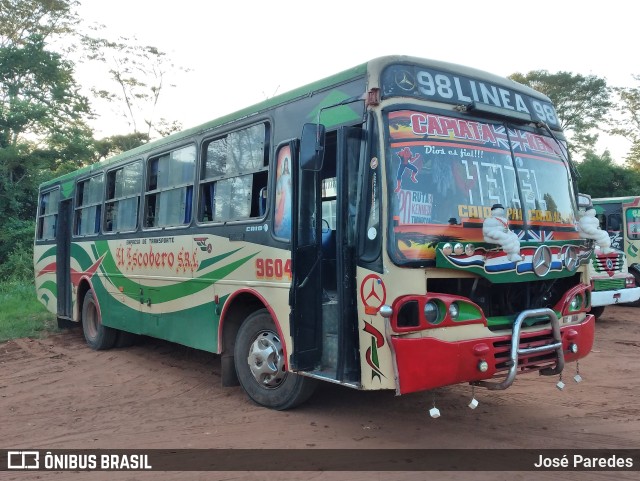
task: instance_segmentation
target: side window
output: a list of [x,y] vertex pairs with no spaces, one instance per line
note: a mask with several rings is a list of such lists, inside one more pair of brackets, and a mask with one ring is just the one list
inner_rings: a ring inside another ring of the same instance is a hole
[[176,226],[190,224],[191,218],[193,195],[193,187],[196,157],[196,147],[191,145],[148,160],[148,167],[145,197],[145,219],[144,226],[148,228]]
[[100,229],[103,195],[103,173],[79,182],[76,186],[75,217],[75,227],[74,234],[80,236],[93,235],[99,233]]
[[218,222],[263,217],[266,209],[266,198],[268,159],[267,129],[265,124],[258,124],[209,141],[205,146],[200,185],[200,206],[198,218],[199,222]]
[[289,240],[291,236],[292,194],[291,159],[291,150],[290,145],[285,145],[279,149],[277,155],[275,201],[274,230],[274,234],[278,237]]
[[37,222],[37,240],[51,240],[56,238],[56,227],[58,214],[59,196],[59,190],[58,189],[43,193],[42,193],[40,197]]
[[337,203],[336,199],[337,195],[337,180],[335,176],[330,178],[326,178],[321,180],[322,206],[322,219],[323,223],[321,232],[326,233],[325,230],[336,230],[337,220]]
[[626,210],[627,233],[627,237],[632,240],[636,240],[640,239],[640,208],[630,208]]
[[622,224],[621,219],[622,219],[621,215],[616,213],[617,214],[610,214],[608,217],[608,221],[607,230],[612,231],[620,231],[621,229]]
[[106,188],[105,217],[103,228],[104,232],[119,232],[132,231],[136,230],[139,210],[139,202],[141,186],[142,172],[142,161],[135,162],[107,173]]
[[361,259],[365,262],[373,262],[379,259],[379,255],[381,250],[381,229],[382,225],[381,218],[381,200],[382,196],[381,185],[381,168],[379,164],[379,160],[378,145],[376,141],[378,134],[377,124],[372,119],[372,128],[369,135],[371,150],[364,164],[362,194],[364,210],[363,215],[363,221],[360,227],[362,234],[359,241],[360,245],[359,250],[361,254]]

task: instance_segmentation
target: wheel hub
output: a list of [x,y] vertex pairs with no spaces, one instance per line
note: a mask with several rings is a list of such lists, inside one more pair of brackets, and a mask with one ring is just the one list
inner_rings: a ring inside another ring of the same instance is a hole
[[286,375],[284,368],[284,358],[282,345],[278,337],[274,332],[268,331],[262,331],[258,335],[250,347],[247,360],[252,374],[258,383],[264,387],[269,388],[274,388],[280,386]]

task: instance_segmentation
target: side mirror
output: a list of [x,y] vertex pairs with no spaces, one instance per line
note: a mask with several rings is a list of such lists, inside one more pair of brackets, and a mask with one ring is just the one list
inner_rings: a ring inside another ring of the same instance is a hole
[[577,198],[578,206],[579,210],[584,211],[585,211],[592,205],[591,196],[587,194],[579,193],[578,194]]
[[325,145],[325,138],[326,130],[324,125],[307,123],[303,125],[300,147],[300,167],[303,170],[318,171],[322,169]]

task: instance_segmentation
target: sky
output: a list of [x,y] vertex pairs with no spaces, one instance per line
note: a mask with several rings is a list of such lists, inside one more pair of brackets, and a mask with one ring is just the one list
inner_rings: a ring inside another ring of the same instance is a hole
[[[246,0],[173,0],[80,0],[79,13],[85,24],[96,22],[105,25],[104,34],[113,38],[134,36],[142,43],[152,45],[166,52],[175,63],[190,70],[171,72],[168,79],[176,87],[164,89],[159,100],[158,115],[181,122],[184,128],[192,127],[383,55],[409,55],[447,61],[480,69],[503,76],[543,69],[553,72],[562,71],[604,77],[610,86],[637,87],[640,83],[631,76],[640,74],[640,40],[637,35],[637,11],[628,0],[593,1],[555,0],[518,1],[514,0],[415,0],[383,1],[373,0],[274,0],[268,1]],[[96,106],[98,117],[94,124],[97,133],[104,136],[131,131],[107,105]],[[621,163],[631,144],[625,139],[601,135],[598,151],[609,149],[617,162]],[[79,71],[79,80],[86,85],[97,80],[95,71]]]

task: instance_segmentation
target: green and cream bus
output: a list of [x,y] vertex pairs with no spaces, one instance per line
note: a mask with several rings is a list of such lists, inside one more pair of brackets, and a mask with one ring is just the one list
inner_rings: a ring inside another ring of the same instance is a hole
[[319,379],[362,390],[390,389],[400,395],[464,382],[493,389],[509,388],[518,373],[530,371],[551,375],[590,352],[595,335],[586,265],[593,251],[593,241],[580,237],[572,169],[554,108],[546,96],[507,79],[450,63],[403,56],[382,57],[234,113],[148,144],[43,184],[40,189],[34,256],[37,296],[63,324],[81,323],[89,346],[99,350],[128,344],[136,334],[160,338],[220,355],[223,385],[241,385],[254,402],[276,409],[288,409],[308,399]]
[[637,286],[640,287],[640,196],[627,196],[623,197],[596,198],[592,200],[593,206],[596,210],[601,228],[609,233],[611,241],[611,246],[625,253],[628,259],[629,273],[633,274]]

